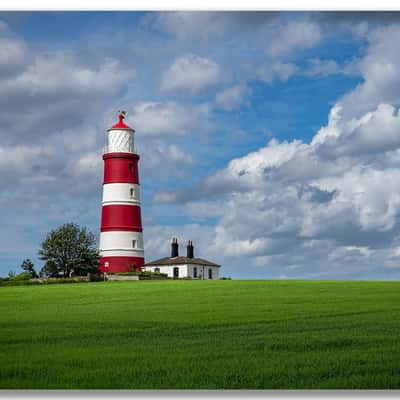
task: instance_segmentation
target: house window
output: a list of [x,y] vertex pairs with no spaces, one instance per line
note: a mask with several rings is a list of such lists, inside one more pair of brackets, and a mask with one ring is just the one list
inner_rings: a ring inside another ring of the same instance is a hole
[[136,240],[132,240],[132,247],[135,248],[136,248]]
[[134,188],[130,188],[130,194],[131,198],[134,198]]
[[174,278],[178,278],[179,276],[179,267],[174,267],[173,270],[173,276]]
[[159,273],[160,272],[160,268],[155,268],[154,271],[155,273]]
[[197,267],[194,267],[193,270],[193,277],[196,278],[197,278]]
[[208,271],[208,279],[213,279],[212,276],[212,271],[211,267]]

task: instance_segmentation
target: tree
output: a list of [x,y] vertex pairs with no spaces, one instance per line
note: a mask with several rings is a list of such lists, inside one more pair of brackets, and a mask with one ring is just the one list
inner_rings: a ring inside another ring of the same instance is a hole
[[94,273],[98,272],[99,262],[99,256],[97,246],[96,236],[85,228],[72,223],[67,223],[57,229],[52,230],[48,233],[39,250],[39,257],[46,262],[43,271],[52,275],[58,275],[61,273],[64,277],[68,277],[72,274],[79,275],[85,275],[88,273]]
[[30,259],[26,259],[22,261],[21,267],[24,272],[31,274],[31,275],[33,278],[37,277],[37,274],[34,268],[34,264]]
[[58,276],[59,273],[57,265],[51,260],[50,260],[46,262],[40,271],[42,277],[43,276],[47,276],[54,277]]

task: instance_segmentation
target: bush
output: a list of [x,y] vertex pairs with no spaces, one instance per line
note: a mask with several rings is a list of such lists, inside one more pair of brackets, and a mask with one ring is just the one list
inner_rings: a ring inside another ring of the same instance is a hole
[[[57,278],[37,279],[32,279],[32,280],[17,276],[18,277],[12,278],[4,278],[0,280],[0,286],[12,286],[35,285],[60,284],[77,283],[88,282],[88,277],[61,278]],[[19,274],[22,275],[24,274]]]
[[107,273],[107,275],[127,276],[136,276],[145,277],[150,279],[153,277],[157,277],[161,278],[163,277],[167,277],[167,274],[162,273],[158,272],[144,271],[131,271],[129,272],[115,272]]
[[87,276],[88,281],[91,282],[96,282],[103,281],[104,279],[103,275],[99,273],[88,273]]
[[26,281],[31,279],[32,278],[32,274],[28,272],[24,272],[19,274],[11,278],[9,278],[9,280],[18,281]]
[[86,277],[76,277],[72,278],[49,278],[45,280],[42,281],[43,284],[58,284],[77,283],[86,282],[88,281]]
[[5,286],[3,287],[12,286],[16,286],[35,285],[40,284],[40,282],[27,280],[16,280],[6,279],[2,279],[0,282],[0,286]]

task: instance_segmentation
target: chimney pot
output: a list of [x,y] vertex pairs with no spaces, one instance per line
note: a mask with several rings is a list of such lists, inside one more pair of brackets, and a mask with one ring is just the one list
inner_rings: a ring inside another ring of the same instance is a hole
[[171,245],[171,258],[178,257],[179,253],[179,246],[178,241],[176,237],[173,237]]
[[188,241],[187,250],[187,258],[194,258],[194,248],[191,240]]

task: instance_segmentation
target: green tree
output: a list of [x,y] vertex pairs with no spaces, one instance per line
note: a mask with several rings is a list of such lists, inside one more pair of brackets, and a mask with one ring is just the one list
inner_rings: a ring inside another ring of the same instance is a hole
[[62,273],[64,277],[68,277],[72,274],[77,275],[85,275],[88,273],[94,273],[98,272],[99,262],[99,256],[97,246],[96,236],[84,227],[80,228],[77,224],[67,223],[57,229],[52,230],[48,233],[39,250],[39,258],[47,262],[43,269],[46,273],[54,274]]
[[59,271],[57,265],[51,260],[50,260],[45,263],[40,272],[45,275],[48,276],[52,277],[53,276],[57,276]]
[[30,274],[33,278],[37,277],[37,274],[34,268],[34,263],[29,259],[24,259],[21,265],[22,270],[25,272]]

